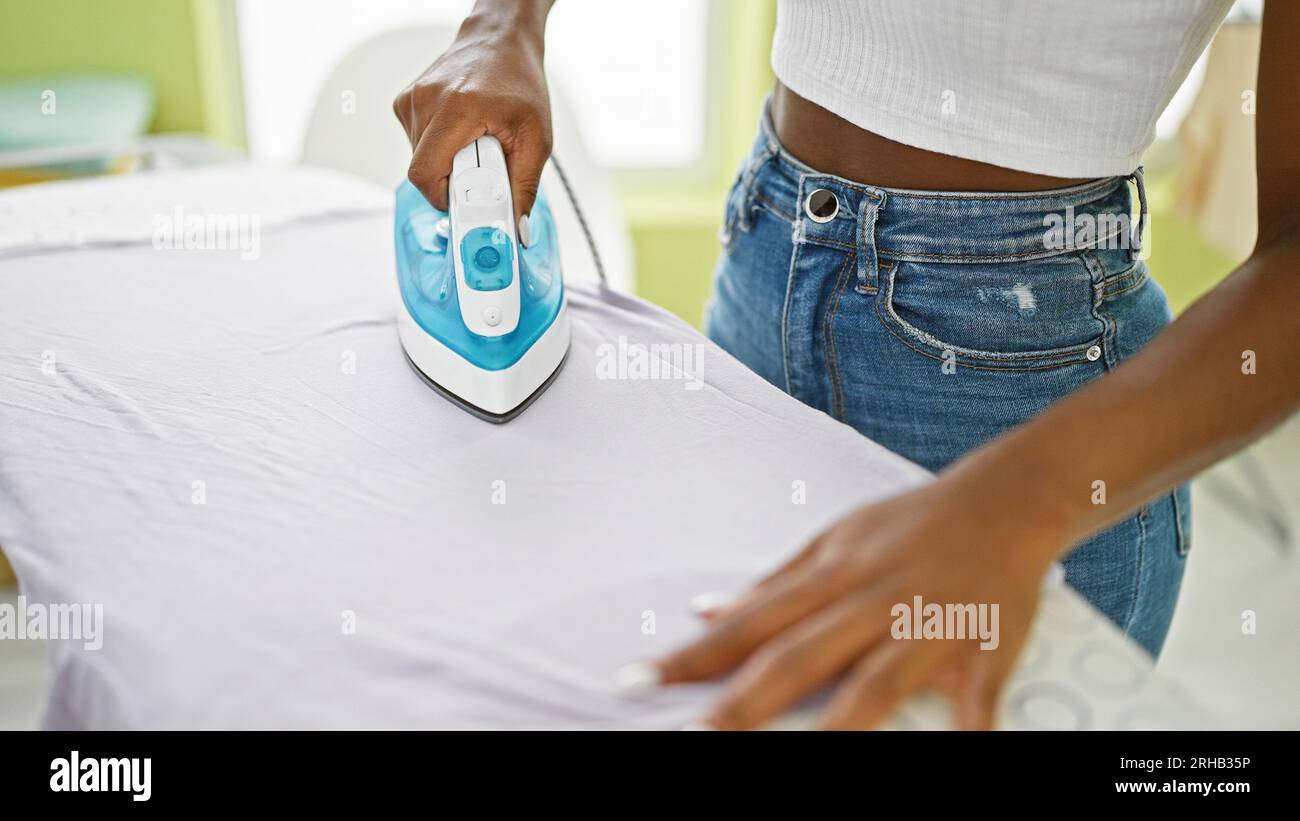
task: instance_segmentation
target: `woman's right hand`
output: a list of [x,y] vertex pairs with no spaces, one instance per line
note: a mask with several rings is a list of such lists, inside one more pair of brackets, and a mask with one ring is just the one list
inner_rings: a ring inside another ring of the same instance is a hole
[[520,240],[527,243],[527,224],[519,219],[530,213],[539,187],[541,173],[552,147],[550,105],[543,67],[543,31],[550,0],[513,0],[503,3],[481,0],[463,23],[453,45],[394,100],[394,112],[405,128],[414,152],[407,177],[434,207],[448,211],[448,185],[454,154],[480,136],[494,135],[504,148]]

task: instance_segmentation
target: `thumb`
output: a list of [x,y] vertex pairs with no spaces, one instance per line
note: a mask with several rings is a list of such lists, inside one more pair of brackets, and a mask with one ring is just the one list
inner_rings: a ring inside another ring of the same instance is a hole
[[538,134],[516,133],[508,144],[503,141],[514,209],[514,216],[517,226],[520,218],[531,213],[539,188],[543,168],[551,152],[550,134]]
[[[967,667],[966,672],[956,690],[953,701],[955,727],[960,730],[993,730],[995,725],[999,698],[1011,671],[1009,665],[1001,659],[978,658]],[[1010,654],[1013,660],[1015,653]]]

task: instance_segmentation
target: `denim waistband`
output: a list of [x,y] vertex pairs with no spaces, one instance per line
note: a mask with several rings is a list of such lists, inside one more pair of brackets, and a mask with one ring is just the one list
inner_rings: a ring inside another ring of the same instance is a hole
[[[1060,189],[1020,192],[954,192],[909,190],[876,186],[817,171],[795,158],[779,143],[765,103],[760,132],[740,178],[748,200],[760,202],[794,223],[797,240],[853,248],[867,242],[879,257],[921,262],[1001,262],[1042,258],[1090,248],[1123,248],[1137,254],[1146,217],[1146,197],[1141,167],[1126,177],[1110,177]],[[839,210],[827,223],[814,220],[805,208],[809,196],[819,188],[835,193]],[[1141,207],[1134,227],[1128,181],[1135,182]],[[742,221],[749,221],[746,207]]]

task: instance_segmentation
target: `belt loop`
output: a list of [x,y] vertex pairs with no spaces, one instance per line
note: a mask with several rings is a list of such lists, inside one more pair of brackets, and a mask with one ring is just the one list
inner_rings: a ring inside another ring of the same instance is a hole
[[1133,181],[1137,189],[1139,201],[1139,219],[1135,235],[1132,239],[1130,258],[1138,258],[1143,250],[1143,238],[1148,216],[1148,209],[1143,166],[1139,166],[1127,177]]
[[740,189],[738,193],[740,197],[739,225],[742,231],[748,232],[752,226],[752,212],[754,205],[754,194],[758,177],[768,162],[772,160],[775,155],[770,145],[764,144],[762,151],[754,151],[748,159],[741,175]]
[[886,196],[883,191],[869,189],[864,192],[858,214],[858,231],[856,249],[858,287],[862,290],[873,291],[878,288],[878,259],[876,243],[875,230],[880,210],[885,204]]

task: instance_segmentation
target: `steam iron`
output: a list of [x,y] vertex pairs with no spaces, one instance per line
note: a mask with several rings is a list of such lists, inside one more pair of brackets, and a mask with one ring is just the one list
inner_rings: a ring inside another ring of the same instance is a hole
[[398,319],[399,339],[409,364],[434,390],[474,415],[496,424],[511,420],[529,406],[556,378],[566,358],[571,335],[559,260],[558,238],[545,191],[540,190],[529,219],[529,245],[524,249],[517,240],[512,199],[503,150],[496,138],[484,135],[455,154],[449,185],[449,214],[436,210],[408,180],[396,192],[395,239],[399,287],[403,306]]

